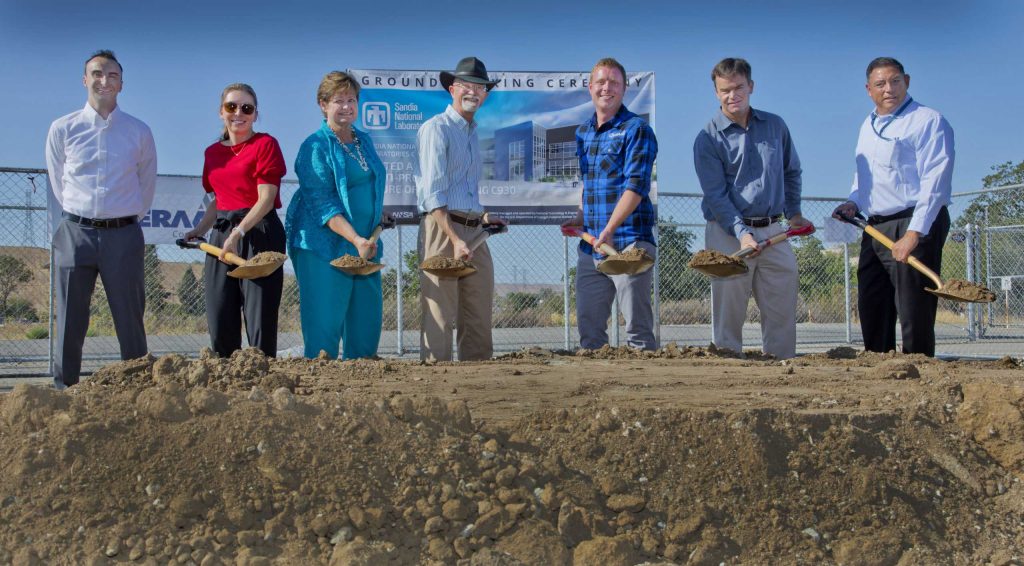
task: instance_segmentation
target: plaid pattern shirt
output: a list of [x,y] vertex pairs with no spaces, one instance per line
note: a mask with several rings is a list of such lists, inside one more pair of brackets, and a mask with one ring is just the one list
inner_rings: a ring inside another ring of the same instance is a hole
[[[583,183],[582,207],[585,230],[597,237],[606,226],[619,199],[629,189],[642,197],[638,206],[615,231],[611,245],[620,251],[636,241],[644,241],[656,244],[653,233],[656,217],[650,194],[654,164],[658,149],[656,137],[648,123],[623,105],[613,118],[598,128],[596,114],[588,121],[580,125],[576,133],[576,143]],[[581,240],[580,249],[590,255],[602,256]]]

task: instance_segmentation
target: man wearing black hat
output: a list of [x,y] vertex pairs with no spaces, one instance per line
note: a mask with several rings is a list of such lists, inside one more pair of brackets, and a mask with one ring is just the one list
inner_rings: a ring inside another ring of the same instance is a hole
[[478,184],[483,170],[474,116],[497,82],[490,80],[483,62],[474,57],[466,57],[459,62],[454,72],[440,72],[440,83],[452,95],[452,102],[444,111],[424,123],[417,132],[418,169],[415,175],[418,207],[422,216],[418,244],[420,260],[436,255],[471,260],[478,271],[463,278],[441,278],[421,271],[421,360],[448,361],[452,359],[452,320],[457,328],[458,360],[485,360],[492,356],[492,306],[494,289],[493,264],[486,242],[472,251],[467,244],[482,232],[481,225],[487,223],[506,224],[503,220],[485,212],[480,202]]

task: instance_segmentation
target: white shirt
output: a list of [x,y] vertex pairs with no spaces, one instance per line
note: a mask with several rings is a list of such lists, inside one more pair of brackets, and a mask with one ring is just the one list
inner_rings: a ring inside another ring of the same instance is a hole
[[157,162],[155,144],[149,127],[141,121],[115,108],[105,121],[87,102],[84,108],[55,120],[48,133],[45,153],[51,187],[56,198],[66,212],[93,219],[99,219],[138,216],[140,220],[147,214],[153,202],[157,172]]
[[953,129],[939,112],[910,100],[903,112],[879,116],[873,111],[861,126],[856,151],[856,172],[849,199],[868,215],[890,215],[911,207],[916,207],[908,229],[927,235],[942,206],[951,204],[951,182],[955,156]]
[[418,157],[415,178],[419,211],[424,214],[445,206],[450,211],[482,215],[483,210],[479,197],[479,183],[482,173],[482,164],[475,121],[469,124],[450,104],[444,112],[429,119],[420,128],[417,135]]

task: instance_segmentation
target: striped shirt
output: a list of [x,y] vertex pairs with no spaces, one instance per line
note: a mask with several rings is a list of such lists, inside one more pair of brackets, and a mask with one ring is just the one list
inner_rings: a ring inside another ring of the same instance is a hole
[[415,179],[419,212],[425,214],[442,207],[465,214],[481,215],[484,210],[479,197],[479,183],[482,173],[482,164],[475,122],[468,123],[450,104],[444,112],[429,119],[420,128],[417,135],[418,158]]
[[[633,191],[641,197],[640,203],[615,231],[610,245],[620,251],[636,241],[644,241],[654,244],[653,228],[657,221],[650,195],[654,164],[658,149],[657,140],[649,124],[623,105],[612,119],[598,127],[596,114],[576,130],[577,155],[580,161],[580,174],[584,183],[582,203],[584,230],[596,236],[606,227],[618,202],[625,191]],[[581,241],[580,248],[585,254],[598,255],[588,243]]]

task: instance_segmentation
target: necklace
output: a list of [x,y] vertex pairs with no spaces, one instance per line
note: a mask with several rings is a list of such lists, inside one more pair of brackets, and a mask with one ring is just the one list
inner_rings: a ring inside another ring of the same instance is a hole
[[361,148],[361,143],[359,139],[355,134],[354,129],[352,131],[353,142],[350,144],[355,146],[355,153],[350,149],[346,143],[342,142],[339,137],[339,142],[344,152],[358,164],[361,169],[365,172],[369,171],[369,166],[366,158]]
[[[247,146],[248,141],[251,139],[251,135],[250,138],[248,138],[244,141],[234,144],[236,145],[227,146],[232,153],[237,157]],[[236,147],[238,148],[236,151]]]

